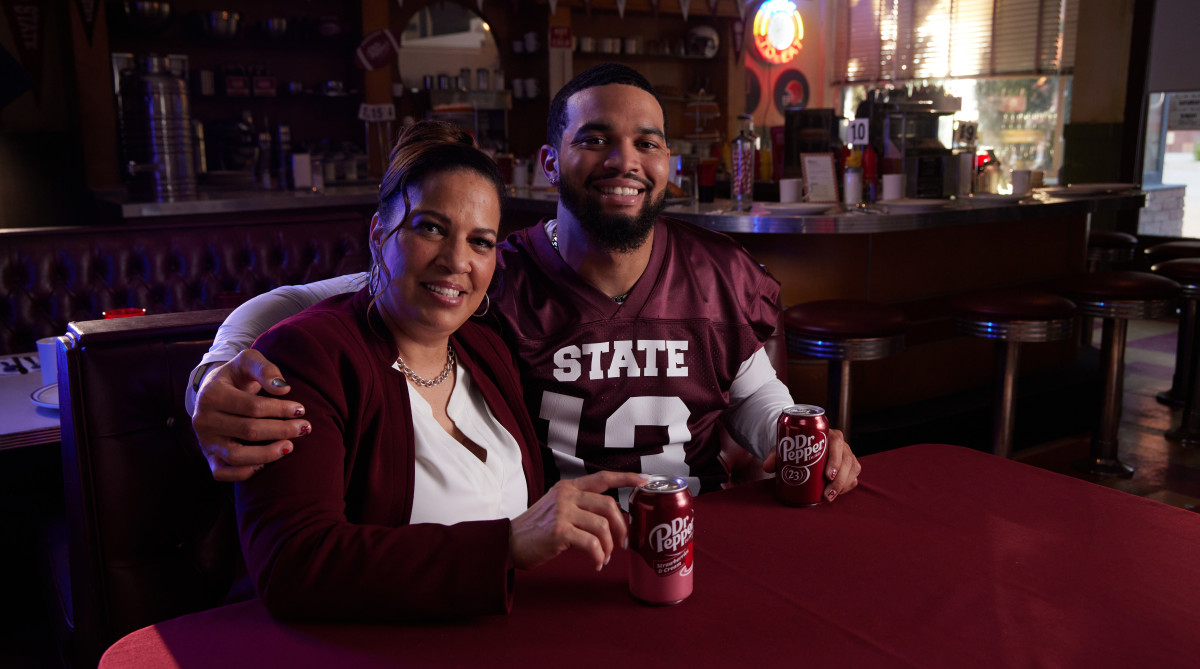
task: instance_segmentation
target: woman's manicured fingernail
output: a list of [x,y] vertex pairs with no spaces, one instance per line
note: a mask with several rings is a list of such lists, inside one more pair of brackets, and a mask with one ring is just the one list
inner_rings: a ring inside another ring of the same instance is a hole
[[301,406],[296,408],[294,413],[295,417],[301,417],[305,415],[305,411],[304,407]]
[[290,446],[285,446],[281,448],[282,455],[286,455],[292,452],[292,447]]
[[300,434],[301,436],[309,434],[311,431],[311,425],[306,423],[300,426]]
[[830,489],[826,494],[828,501],[832,502],[837,495],[837,491]]
[[271,387],[280,388],[288,387],[289,384],[283,379],[280,377],[276,377],[270,380]]

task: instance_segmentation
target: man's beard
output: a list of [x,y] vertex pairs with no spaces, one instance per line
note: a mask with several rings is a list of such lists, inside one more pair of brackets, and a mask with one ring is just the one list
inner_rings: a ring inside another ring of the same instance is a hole
[[604,213],[597,203],[590,203],[586,200],[593,195],[585,188],[577,189],[565,179],[560,182],[560,200],[579,222],[589,240],[601,250],[608,252],[623,253],[635,250],[645,242],[665,204],[667,192],[665,188],[657,200],[646,199],[641,209],[636,216]]

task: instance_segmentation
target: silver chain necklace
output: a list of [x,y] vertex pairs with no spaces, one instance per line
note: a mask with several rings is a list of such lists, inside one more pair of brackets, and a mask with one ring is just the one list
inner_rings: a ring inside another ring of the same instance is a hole
[[[557,225],[551,231],[551,243],[556,252],[561,256],[561,251],[559,250],[557,230]],[[618,304],[622,304],[629,297],[629,292],[624,294],[610,297]]]
[[423,387],[432,387],[438,385],[444,381],[454,369],[456,360],[454,351],[448,342],[447,349],[447,360],[446,365],[440,375],[431,380],[425,379],[418,375],[410,368],[407,365],[400,356],[397,356],[396,363],[405,376],[414,383]]

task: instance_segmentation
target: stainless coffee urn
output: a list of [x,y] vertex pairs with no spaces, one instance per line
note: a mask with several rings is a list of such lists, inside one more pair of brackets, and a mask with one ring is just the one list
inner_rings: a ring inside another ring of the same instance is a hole
[[184,80],[172,75],[161,57],[150,54],[140,57],[137,70],[126,70],[121,77],[118,96],[120,137],[125,176],[131,198],[143,201],[164,201],[188,198],[196,195],[196,166],[187,87]]

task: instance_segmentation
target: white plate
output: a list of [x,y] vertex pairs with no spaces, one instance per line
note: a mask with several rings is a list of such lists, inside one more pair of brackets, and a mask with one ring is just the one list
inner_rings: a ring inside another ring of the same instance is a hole
[[969,199],[972,201],[985,202],[1015,202],[1029,196],[1024,196],[1017,194],[983,193],[977,193],[971,195]]
[[40,387],[32,392],[30,397],[33,404],[40,407],[52,409],[59,409],[58,384],[54,383]]
[[931,199],[915,198],[913,199],[907,199],[883,201],[879,203],[882,206],[890,213],[915,213],[933,211],[943,208],[951,204],[952,200],[942,199]]
[[772,215],[807,215],[823,213],[836,206],[836,203],[830,202],[820,202],[814,203],[794,202],[784,203],[764,202],[758,204]]

